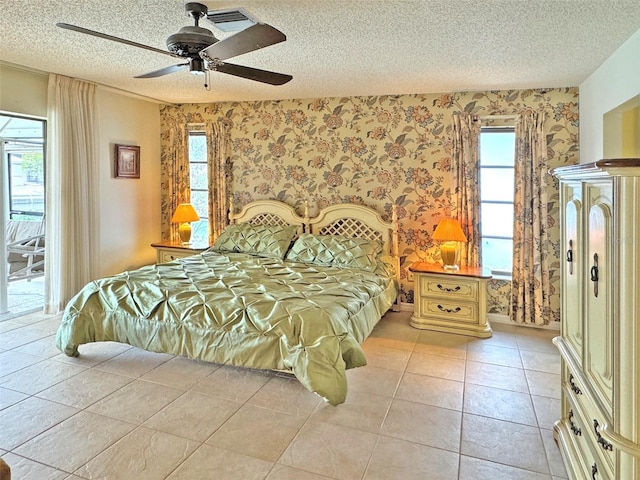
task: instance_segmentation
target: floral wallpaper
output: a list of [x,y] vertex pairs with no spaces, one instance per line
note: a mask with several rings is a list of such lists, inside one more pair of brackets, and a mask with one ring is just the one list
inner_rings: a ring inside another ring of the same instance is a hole
[[[169,126],[177,122],[193,123],[224,122],[229,125],[232,145],[233,196],[236,210],[256,199],[275,198],[295,206],[301,214],[304,202],[308,200],[312,215],[325,206],[342,202],[360,203],[375,208],[390,220],[392,204],[398,205],[403,301],[413,302],[413,284],[408,275],[408,267],[415,261],[439,261],[439,251],[431,236],[439,219],[450,213],[451,163],[451,114],[462,110],[480,116],[517,114],[525,111],[545,111],[550,167],[578,163],[578,88],[473,92],[306,99],[164,106],[161,111],[163,188],[168,179],[167,133]],[[559,321],[559,271],[558,190],[553,178],[548,176],[550,191],[548,219],[554,258],[551,269],[553,321]],[[509,282],[494,279],[489,282],[489,309],[491,313],[508,314]],[[163,236],[168,236],[170,212],[168,208],[167,187],[163,189]]]

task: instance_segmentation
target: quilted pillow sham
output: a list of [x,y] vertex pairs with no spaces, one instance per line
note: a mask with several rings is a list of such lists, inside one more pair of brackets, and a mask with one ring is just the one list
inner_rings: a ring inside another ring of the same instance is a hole
[[286,260],[317,264],[318,265],[354,268],[358,268],[373,272],[377,266],[377,256],[382,250],[382,246],[379,241],[357,238],[352,238],[340,236],[320,235],[305,233],[297,239],[286,256]]
[[211,250],[216,252],[225,253],[245,253],[267,257],[271,257],[283,259],[289,248],[297,231],[298,227],[294,225],[289,226],[273,225],[255,225],[248,223],[228,225],[215,242]]

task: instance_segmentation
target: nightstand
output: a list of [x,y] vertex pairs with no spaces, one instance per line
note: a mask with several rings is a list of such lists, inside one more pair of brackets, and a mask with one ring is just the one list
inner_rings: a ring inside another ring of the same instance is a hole
[[414,275],[414,313],[409,324],[416,328],[485,338],[492,337],[492,331],[487,319],[487,281],[492,277],[482,272],[482,268],[462,267],[457,271],[446,271],[438,264],[416,262],[409,269]]
[[157,250],[157,263],[166,263],[178,259],[201,253],[210,247],[207,245],[195,244],[183,245],[178,242],[161,242],[157,243],[152,243],[151,246]]

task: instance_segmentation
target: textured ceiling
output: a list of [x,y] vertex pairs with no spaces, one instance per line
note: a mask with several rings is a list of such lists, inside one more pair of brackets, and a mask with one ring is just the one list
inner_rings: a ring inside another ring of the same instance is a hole
[[[0,61],[92,81],[167,102],[176,103],[305,98],[577,86],[640,27],[640,0],[631,0],[280,0],[202,1],[212,10],[241,7],[260,21],[276,27],[287,35],[286,42],[234,58],[228,62],[294,75],[292,81],[283,86],[272,86],[213,72],[210,92],[203,87],[203,77],[181,72],[155,79],[133,79],[134,76],[181,62],[161,54],[57,28],[56,21],[73,24],[165,50],[165,38],[192,21],[185,15],[183,0],[34,0],[30,1],[2,0],[0,19]],[[204,19],[200,25],[210,29],[220,39],[228,37]]]

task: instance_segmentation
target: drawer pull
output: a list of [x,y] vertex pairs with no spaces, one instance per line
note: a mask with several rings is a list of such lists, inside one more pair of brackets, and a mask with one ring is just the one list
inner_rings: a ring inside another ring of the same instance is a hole
[[599,424],[598,422],[595,418],[593,421],[594,430],[597,437],[597,443],[606,451],[611,451],[614,449],[613,448],[612,444],[608,442],[603,438],[598,430]]
[[579,387],[575,384],[573,375],[571,373],[569,376],[569,383],[572,391],[577,395],[581,395],[583,393],[582,392]]
[[591,476],[592,480],[597,480],[596,477],[598,473],[597,463],[594,463],[591,468]]
[[598,264],[598,254],[594,252],[593,259],[594,263],[590,270],[590,278],[593,283],[593,292],[595,297],[598,297],[598,283],[599,279]]
[[437,286],[441,291],[448,292],[456,292],[460,290],[461,288],[460,286],[456,286],[455,288],[444,287],[440,284],[437,284]]
[[457,313],[461,311],[461,307],[456,307],[455,309],[451,309],[443,307],[442,305],[438,304],[437,306],[439,310],[448,313]]
[[573,241],[569,239],[568,245],[569,243],[569,248],[566,253],[566,261],[568,262],[569,266],[569,274],[572,275],[573,273]]
[[581,429],[575,425],[573,421],[572,422],[573,415],[574,415],[572,410],[570,410],[569,413],[568,418],[572,432],[577,436],[581,436]]

